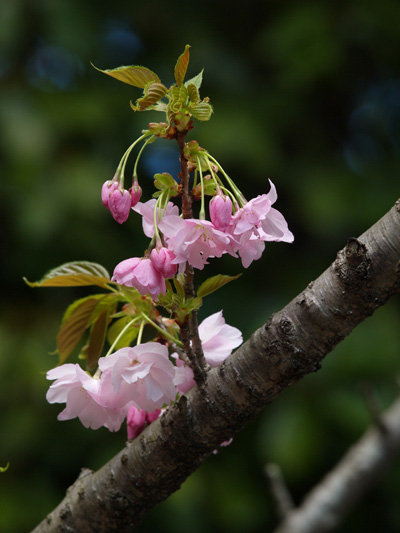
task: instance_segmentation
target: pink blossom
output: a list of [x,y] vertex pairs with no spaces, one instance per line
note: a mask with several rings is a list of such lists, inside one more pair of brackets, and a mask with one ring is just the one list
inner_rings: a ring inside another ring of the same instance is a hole
[[118,406],[132,402],[139,408],[151,412],[174,400],[177,392],[173,381],[175,376],[174,366],[169,359],[167,347],[155,342],[151,342],[131,347],[123,348],[107,357],[100,358],[98,363],[105,380],[111,379],[112,386],[118,398],[116,405]]
[[126,411],[116,408],[108,408],[104,406],[104,400],[101,393],[101,381],[92,377],[88,374],[77,364],[65,364],[50,370],[47,374],[47,379],[56,380],[50,387],[47,393],[46,398],[49,403],[66,403],[66,407],[58,416],[58,420],[66,420],[78,417],[84,426],[88,428],[97,429],[103,425],[112,431],[117,431],[120,427],[126,415]]
[[187,262],[195,268],[202,270],[209,257],[220,257],[225,253],[230,242],[230,238],[224,233],[215,228],[211,222],[205,220],[193,219],[181,219],[179,216],[173,215],[163,217],[159,225],[160,228],[166,238],[168,248],[174,252],[176,258],[173,262],[177,264],[181,264]]
[[138,409],[134,406],[131,406],[128,411],[127,418],[127,426],[128,440],[136,438],[145,428],[149,424],[158,418],[160,414],[161,410],[159,409],[151,413],[147,412],[142,409]]
[[174,277],[177,271],[177,266],[173,262],[175,256],[173,252],[164,247],[157,249],[153,249],[150,255],[150,258],[153,265],[162,275],[166,279]]
[[210,217],[213,224],[215,228],[221,231],[225,231],[228,226],[232,216],[232,202],[229,196],[218,194],[212,198],[209,205]]
[[208,317],[199,324],[199,334],[205,358],[208,364],[212,366],[218,366],[231,354],[232,350],[240,345],[243,341],[241,332],[236,328],[226,324],[221,311]]
[[[154,235],[154,211],[156,204],[157,199],[152,199],[144,203],[138,201],[137,205],[132,209],[143,216],[143,220],[142,221],[144,234],[151,239]],[[159,209],[156,218],[158,224],[160,220],[163,216],[173,215],[179,215],[179,208],[171,202],[168,202],[165,210]]]
[[[231,354],[232,350],[240,345],[243,341],[241,332],[236,328],[226,324],[221,311],[210,316],[201,322],[199,326],[199,334],[206,362],[211,366],[218,366]],[[174,383],[181,394],[185,394],[189,390],[195,385],[193,370],[174,353],[172,356],[175,360],[176,365]]]
[[109,209],[114,219],[120,224],[124,223],[128,218],[130,212],[131,206],[131,195],[128,190],[117,188],[109,195],[108,202]]
[[170,356],[175,359],[176,364],[175,368],[175,372],[174,383],[177,389],[181,394],[185,394],[189,390],[195,385],[193,370],[183,361],[179,358],[178,354],[174,353]]
[[151,260],[146,258],[139,258],[135,257],[120,262],[115,268],[113,273],[112,280],[122,285],[125,285],[129,287],[135,287],[140,293],[144,295],[148,293],[156,300],[161,293],[165,294],[166,291],[165,280],[160,271],[155,268]]
[[274,184],[270,181],[271,189],[268,194],[260,195],[248,202],[234,214],[227,230],[231,237],[231,252],[238,252],[242,260],[242,264],[246,268],[250,265],[253,260],[260,258],[264,249],[264,241],[286,242],[291,243],[294,239],[293,235],[288,228],[287,222],[279,211],[271,207],[277,198],[276,190]]

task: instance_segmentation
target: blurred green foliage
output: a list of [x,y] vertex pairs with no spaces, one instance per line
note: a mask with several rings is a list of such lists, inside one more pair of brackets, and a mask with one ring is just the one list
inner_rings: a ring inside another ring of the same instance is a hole
[[[30,289],[22,283],[22,275],[33,281],[60,263],[81,259],[102,263],[110,271],[121,260],[141,253],[147,245],[136,216],[120,227],[100,203],[100,187],[113,174],[123,152],[150,120],[158,120],[154,113],[133,114],[128,105],[141,92],[99,74],[89,63],[105,68],[139,63],[155,70],[166,84],[173,83],[172,66],[186,43],[192,44],[189,77],[205,67],[202,95],[209,96],[216,112],[210,123],[200,124],[192,135],[217,158],[249,198],[268,191],[268,177],[275,182],[279,196],[277,208],[283,212],[296,238],[294,245],[272,244],[238,281],[207,298],[202,317],[223,308],[227,322],[243,330],[245,338],[324,270],[350,236],[357,236],[392,207],[399,194],[400,88],[399,30],[400,5],[396,0],[319,2],[315,0],[286,0],[282,2],[219,2],[112,2],[64,0],[4,0],[0,5],[0,119],[2,292],[0,318],[0,467],[10,462],[9,470],[0,474],[0,530],[15,533],[31,530],[62,498],[67,487],[75,480],[81,467],[98,468],[123,446],[126,434],[85,430],[78,421],[56,422],[60,407],[47,405],[45,372],[56,364],[55,337],[64,308],[84,291],[55,289]],[[262,468],[273,460],[281,466],[297,503],[371,423],[359,384],[366,382],[375,390],[382,407],[388,406],[397,393],[395,377],[399,370],[399,302],[396,298],[360,326],[328,357],[321,370],[284,393],[225,448],[211,458],[169,500],[151,511],[137,531],[172,531],[253,533],[272,530],[277,520]],[[397,497],[400,487],[400,464],[396,465],[348,518],[339,531],[400,531]],[[140,178],[145,195],[150,195],[152,174],[165,171],[177,174],[176,148],[160,141],[151,146],[141,163]],[[199,275],[199,283],[208,275],[240,273],[240,264],[226,256]]]

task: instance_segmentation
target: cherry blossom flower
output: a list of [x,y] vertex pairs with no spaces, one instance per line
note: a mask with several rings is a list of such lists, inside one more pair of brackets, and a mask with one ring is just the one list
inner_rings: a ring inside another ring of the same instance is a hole
[[156,300],[161,293],[165,294],[166,291],[165,280],[161,272],[155,268],[152,261],[146,258],[139,258],[135,257],[120,262],[115,268],[113,273],[112,280],[122,285],[125,285],[129,287],[135,287],[140,293],[144,295],[148,293]]
[[206,220],[192,219],[181,219],[179,216],[173,215],[164,216],[160,222],[159,226],[166,239],[168,249],[172,250],[176,257],[173,263],[180,264],[187,262],[195,268],[202,270],[209,257],[220,257],[225,253],[230,242],[229,236],[215,228],[211,222]]
[[177,389],[181,394],[185,394],[189,390],[195,385],[193,370],[183,361],[179,357],[177,353],[174,353],[170,356],[175,359],[176,366],[175,367],[175,372],[174,383]]
[[173,263],[175,256],[173,252],[164,247],[159,248],[151,250],[150,259],[153,265],[162,275],[166,279],[174,277],[177,271],[177,265]]
[[270,206],[277,200],[276,190],[274,184],[270,181],[271,189],[268,194],[260,195],[251,200],[235,213],[232,218],[227,231],[231,236],[231,252],[238,252],[242,260],[242,264],[246,268],[250,265],[253,260],[260,258],[264,249],[264,241],[286,242],[291,243],[294,239],[293,235],[289,229],[286,220],[280,212]]
[[[154,235],[154,211],[156,204],[157,199],[152,199],[144,203],[138,201],[137,205],[132,209],[143,216],[142,222],[144,234],[151,239]],[[168,202],[165,210],[161,210],[161,214],[159,211],[156,216],[157,224],[160,220],[160,213],[164,218],[164,216],[173,215],[179,216],[179,208],[171,202]]]
[[175,376],[174,366],[169,359],[167,347],[155,342],[151,342],[131,347],[123,348],[107,357],[100,358],[98,363],[104,380],[110,380],[118,399],[114,405],[118,407],[132,401],[136,407],[151,412],[176,399],[177,391],[173,381]]
[[218,366],[230,355],[233,349],[237,347],[244,341],[240,330],[227,324],[223,317],[222,310],[204,319],[199,325],[199,334],[205,358],[208,364],[212,366]]
[[117,431],[121,425],[126,416],[126,410],[122,410],[118,408],[108,408],[103,405],[106,398],[103,398],[101,392],[101,381],[84,372],[78,364],[65,364],[50,370],[47,374],[47,379],[56,380],[50,387],[47,393],[46,398],[49,403],[66,403],[66,407],[58,416],[58,420],[66,420],[78,417],[81,422],[86,428],[97,429],[103,425],[112,431]]
[[[226,324],[221,311],[208,317],[199,324],[199,334],[206,362],[213,367],[220,365],[231,354],[233,349],[237,347],[244,341],[241,332],[236,328]],[[185,394],[189,390],[195,385],[194,377],[192,369],[174,353],[172,356],[176,362],[174,383],[181,394]]]

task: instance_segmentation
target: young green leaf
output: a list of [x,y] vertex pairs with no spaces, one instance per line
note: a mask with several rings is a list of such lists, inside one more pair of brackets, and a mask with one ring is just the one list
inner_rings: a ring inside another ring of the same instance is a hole
[[200,73],[186,82],[185,81],[185,85],[188,89],[189,87],[189,85],[195,85],[199,91],[202,83],[202,80],[204,68]]
[[130,104],[131,108],[135,111],[142,111],[147,109],[155,104],[165,96],[168,91],[164,85],[160,83],[152,83],[145,87],[144,96],[136,101],[136,105],[133,105],[131,101]]
[[208,121],[210,118],[213,111],[213,109],[211,105],[210,104],[203,101],[190,108],[190,112],[195,119],[202,121]]
[[186,45],[184,52],[180,56],[177,61],[174,72],[176,82],[179,88],[182,84],[188,67],[190,55],[189,51],[190,45]]
[[197,292],[198,297],[203,297],[208,295],[217,290],[228,283],[240,277],[241,274],[236,275],[237,276],[218,275],[211,277],[201,284]]
[[5,467],[0,467],[0,472],[4,472],[7,471],[8,467],[9,469],[9,462],[8,462]]
[[85,298],[82,302],[62,324],[57,336],[57,347],[59,354],[59,360],[60,364],[64,363],[82,337],[84,332],[89,325],[91,316],[98,303],[97,298]]
[[83,261],[78,261],[64,264],[50,271],[40,280],[36,282],[30,282],[25,278],[22,279],[31,287],[56,287],[79,286],[96,285],[107,289],[107,285],[110,281],[110,276],[107,270],[99,264]]
[[112,69],[103,70],[96,67],[92,64],[95,69],[101,72],[117,79],[118,80],[133,86],[144,89],[148,83],[161,83],[159,77],[153,72],[146,67],[138,66],[123,66]]

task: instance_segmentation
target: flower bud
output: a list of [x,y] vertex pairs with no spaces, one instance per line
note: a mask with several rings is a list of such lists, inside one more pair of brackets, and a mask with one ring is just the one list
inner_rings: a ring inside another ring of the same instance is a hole
[[108,205],[109,203],[109,209],[114,219],[120,224],[124,223],[127,219],[129,215],[131,207],[131,194],[126,190],[115,189],[109,196]]
[[142,194],[142,190],[138,183],[135,183],[129,190],[130,195],[131,193],[131,208],[135,207],[140,200]]
[[153,265],[162,275],[165,279],[171,278],[176,275],[177,269],[177,265],[171,262],[176,258],[173,252],[164,247],[163,247],[158,250],[157,249],[153,249],[150,255],[150,259]]
[[103,205],[108,209],[109,209],[109,197],[114,190],[118,189],[118,182],[114,180],[107,180],[103,185],[101,191],[101,197]]
[[210,202],[209,208],[211,220],[215,228],[221,231],[225,231],[231,219],[232,213],[232,203],[230,198],[221,194],[217,194]]

